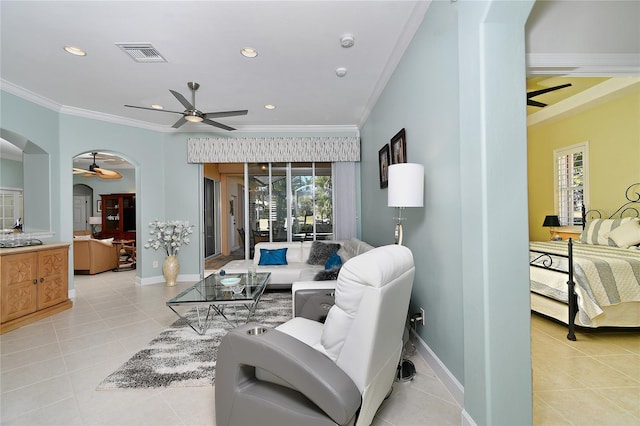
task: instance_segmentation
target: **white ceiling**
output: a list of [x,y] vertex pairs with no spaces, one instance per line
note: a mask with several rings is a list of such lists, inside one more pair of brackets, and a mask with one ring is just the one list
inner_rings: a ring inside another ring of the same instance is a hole
[[[157,102],[172,111],[184,109],[168,91],[173,89],[190,98],[186,83],[193,80],[201,84],[196,96],[197,108],[205,112],[248,108],[249,115],[219,119],[222,123],[247,131],[302,129],[357,129],[363,124],[430,5],[427,1],[24,1],[1,0],[0,4],[1,60],[2,89],[66,113],[168,131],[181,115],[127,108],[123,104],[147,106]],[[616,1],[540,0],[534,7],[526,28],[529,73],[541,76],[564,74],[610,76],[637,75],[640,68],[640,1]],[[120,42],[149,42],[167,59],[167,63],[136,63],[115,45]],[[85,57],[74,57],[63,50],[64,45],[75,45],[89,52]],[[210,126],[187,123],[180,131],[221,131]],[[348,50],[339,46],[340,35],[353,34],[356,45]],[[239,49],[249,46],[259,50],[255,59],[241,57]],[[347,67],[348,74],[341,79],[334,74],[337,67]],[[269,103],[277,106],[272,112],[263,108]]]
[[[14,85],[50,100],[72,113],[97,112],[158,125],[171,126],[181,115],[125,108],[124,104],[143,106],[160,103],[168,110],[184,110],[168,89],[173,89],[192,99],[186,83],[193,80],[201,85],[196,95],[196,106],[203,112],[248,109],[248,116],[219,119],[222,123],[238,128],[308,126],[357,126],[361,124],[420,23],[428,2],[415,1],[44,1],[4,1],[0,3],[2,19],[2,71],[3,87]],[[136,63],[115,45],[121,42],[149,42],[167,59],[167,63]],[[63,50],[64,45],[74,45],[88,51],[85,57],[72,56]],[[340,36],[353,33],[356,45],[347,49],[340,46]],[[248,46],[257,49],[259,55],[251,60],[241,56],[240,49]],[[216,129],[203,125],[186,124],[181,130]],[[347,67],[348,74],[340,79],[334,72],[337,67]],[[277,109],[268,112],[264,104],[275,104]]]

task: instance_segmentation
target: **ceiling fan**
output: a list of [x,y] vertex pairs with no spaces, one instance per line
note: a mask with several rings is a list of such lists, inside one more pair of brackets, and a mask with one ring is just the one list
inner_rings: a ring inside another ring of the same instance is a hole
[[539,107],[543,107],[547,106],[547,104],[533,100],[530,98],[546,93],[558,90],[564,88],[572,86],[571,82],[566,84],[564,84],[557,86],[551,87],[535,91],[527,92],[527,105],[532,106]]
[[232,131],[234,128],[212,120],[211,118],[227,117],[244,115],[248,114],[248,110],[225,111],[217,112],[209,112],[205,113],[199,110],[195,106],[195,92],[201,86],[195,82],[188,82],[187,85],[192,93],[192,102],[190,102],[181,94],[173,90],[169,90],[186,109],[182,112],[129,105],[125,105],[125,107],[172,113],[182,114],[182,117],[171,127],[178,128],[187,122],[191,122],[196,123],[200,122],[226,130]]
[[89,166],[89,170],[84,169],[75,167],[73,169],[73,174],[82,174],[82,177],[86,177],[90,178],[96,176],[103,179],[119,179],[123,176],[118,172],[113,170],[109,170],[104,168],[100,168],[96,163],[96,156],[99,154],[96,152],[90,153],[93,157],[93,163]]

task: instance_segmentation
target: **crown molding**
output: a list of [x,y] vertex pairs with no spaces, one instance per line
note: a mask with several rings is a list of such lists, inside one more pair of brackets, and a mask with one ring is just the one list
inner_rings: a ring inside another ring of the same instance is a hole
[[551,54],[547,53],[530,53],[526,55],[527,63],[527,75],[556,75],[579,76],[636,76],[640,75],[640,54],[577,54],[555,53]]
[[35,93],[14,84],[4,79],[0,79],[0,89],[6,92],[38,105],[54,111],[56,112],[60,112],[61,104]]
[[358,126],[360,128],[364,125],[396,68],[406,51],[423,21],[425,14],[432,2],[432,0],[422,1],[417,2],[395,45],[389,58],[376,84],[372,93],[364,107]]
[[[189,129],[175,129],[167,125],[160,125],[109,114],[63,105],[14,84],[4,79],[0,79],[0,89],[6,92],[38,105],[62,114],[96,120],[133,127],[165,133],[212,133],[229,134],[211,126],[200,124],[191,124]],[[359,136],[359,126],[355,125],[295,125],[285,126],[273,125],[237,126],[236,132],[260,133],[352,133]]]
[[74,107],[62,106],[59,111],[62,114],[78,117],[101,121],[134,127],[149,130],[160,132],[171,132],[175,130],[169,126],[160,125],[109,114]]

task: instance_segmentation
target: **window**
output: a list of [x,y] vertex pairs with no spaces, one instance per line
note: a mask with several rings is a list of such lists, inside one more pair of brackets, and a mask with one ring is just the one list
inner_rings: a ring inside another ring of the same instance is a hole
[[328,239],[333,239],[333,216],[332,163],[313,163],[249,163],[249,223],[255,241],[286,241]]
[[554,150],[554,196],[555,212],[559,217],[562,226],[567,226],[582,225],[582,209],[583,205],[588,205],[588,141],[561,149]]

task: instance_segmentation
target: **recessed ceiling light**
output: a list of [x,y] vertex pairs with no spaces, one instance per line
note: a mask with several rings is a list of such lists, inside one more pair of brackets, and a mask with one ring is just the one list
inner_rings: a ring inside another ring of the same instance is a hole
[[158,104],[153,104],[152,103],[151,108],[161,110],[165,109],[164,108],[162,105]]
[[276,108],[276,106],[272,104],[266,104],[264,107],[265,109],[272,110]]
[[71,54],[78,56],[85,56],[86,54],[87,53],[83,50],[77,47],[73,46],[66,46],[65,45],[64,50]]
[[246,47],[241,50],[241,54],[246,57],[248,58],[252,58],[256,57],[258,53],[257,52],[254,48]]

